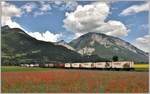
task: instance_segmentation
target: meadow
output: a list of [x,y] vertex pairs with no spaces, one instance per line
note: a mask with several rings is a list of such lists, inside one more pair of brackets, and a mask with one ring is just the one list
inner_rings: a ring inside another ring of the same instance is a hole
[[124,71],[109,71],[89,70],[81,70],[67,69],[47,68],[30,68],[10,67],[2,67],[1,80],[2,78],[2,93],[107,93],[124,93],[122,92],[129,93],[144,93],[148,92],[149,88],[148,84],[149,78],[148,72]]
[[134,66],[133,66],[136,71],[140,70],[139,71],[141,70],[142,71],[149,71],[149,64],[134,64]]

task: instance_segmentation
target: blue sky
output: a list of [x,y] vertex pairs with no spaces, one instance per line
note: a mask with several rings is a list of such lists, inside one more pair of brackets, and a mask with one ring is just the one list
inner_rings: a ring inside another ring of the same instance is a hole
[[[56,42],[54,41],[64,40],[68,42],[88,32],[98,32],[107,34],[113,36],[118,37],[127,41],[134,44],[137,47],[143,50],[147,51],[148,48],[145,48],[142,46],[144,42],[143,41],[147,41],[148,38],[149,40],[148,29],[148,10],[146,6],[149,3],[142,1],[121,1],[108,3],[104,2],[104,4],[101,4],[101,2],[81,1],[75,2],[62,2],[55,0],[54,1],[48,2],[39,2],[35,1],[31,2],[16,1],[6,2],[2,6],[3,10],[5,7],[4,16],[2,15],[2,24],[5,25],[14,24],[12,27],[16,27],[15,26],[23,28],[27,32],[32,36],[37,38],[37,40],[39,36],[39,40],[49,41]],[[75,15],[80,13],[80,9],[83,12],[79,15],[86,13],[93,14],[93,15],[89,16],[90,15],[85,14],[85,17],[89,20],[83,21],[84,17],[76,17]],[[15,7],[13,12],[15,12],[10,15],[11,13],[7,13],[7,8],[9,12],[9,8],[6,7],[10,6]],[[98,15],[97,18],[93,16],[95,11]],[[86,26],[90,26],[91,28],[87,30],[86,30]],[[95,31],[92,26],[96,26],[97,30]],[[45,39],[40,35],[42,32],[44,37],[47,37]],[[75,21],[69,18],[73,16],[75,20]],[[78,27],[78,23],[83,26],[82,27]],[[92,9],[90,10],[94,9],[94,11],[90,11],[86,9]],[[95,19],[99,19],[94,23],[92,21],[95,21]],[[86,25],[81,23],[84,22],[86,23]],[[80,5],[81,7],[77,9]],[[44,33],[46,32],[51,32],[49,33]],[[97,9],[95,8],[99,8],[99,10]],[[70,24],[72,25],[74,26],[70,26]],[[119,25],[116,27],[114,26]],[[85,5],[90,5],[88,6]]]
[[124,1],[118,2],[117,2],[113,4],[112,5],[112,13],[108,18],[108,19],[112,19],[119,20],[125,24],[126,26],[130,26],[128,27],[131,31],[128,36],[123,38],[124,39],[130,42],[134,40],[135,38],[140,37],[144,35],[147,35],[148,33],[148,29],[147,27],[141,30],[142,27],[140,26],[144,25],[148,25],[148,11],[141,12],[136,14],[125,16],[121,16],[119,15],[122,11],[123,10],[133,5],[139,5],[144,3],[145,2],[137,1],[131,1],[129,2]]

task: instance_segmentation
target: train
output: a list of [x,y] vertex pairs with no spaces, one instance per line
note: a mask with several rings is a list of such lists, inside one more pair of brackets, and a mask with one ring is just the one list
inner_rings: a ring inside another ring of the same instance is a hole
[[94,69],[109,70],[134,70],[134,62],[132,61],[117,61],[115,62],[93,62],[77,63],[52,63],[36,64],[22,64],[19,66],[24,67],[35,67],[50,68],[59,68],[74,69]]

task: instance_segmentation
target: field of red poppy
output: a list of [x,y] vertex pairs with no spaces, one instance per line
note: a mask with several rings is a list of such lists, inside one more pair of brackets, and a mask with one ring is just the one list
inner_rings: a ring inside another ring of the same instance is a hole
[[73,93],[71,92],[80,93],[89,93],[110,92],[108,93],[114,92],[112,93],[120,92],[139,93],[143,92],[147,93],[149,89],[148,82],[149,78],[148,72],[139,72],[113,71],[108,71],[88,70],[76,70],[58,69],[54,69],[50,70],[40,71],[35,71],[11,72],[2,72],[1,75],[2,82],[2,86],[1,88],[3,93],[10,93],[8,92],[15,93],[19,92],[26,93],[51,93],[55,92],[60,93]]

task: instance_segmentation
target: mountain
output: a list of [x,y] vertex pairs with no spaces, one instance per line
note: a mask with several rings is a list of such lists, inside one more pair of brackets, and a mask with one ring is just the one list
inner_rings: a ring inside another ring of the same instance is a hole
[[80,60],[81,60],[82,56],[78,53],[74,51],[70,50],[65,47],[58,45],[53,44],[55,43],[41,41],[37,40],[34,38],[30,36],[20,29],[16,28],[10,28],[7,26],[5,26],[1,28],[1,37],[2,61],[2,65],[13,65],[21,63],[31,63],[38,62],[42,63],[47,62],[57,62],[55,63],[64,62],[76,62]]
[[66,47],[68,49],[75,51],[75,49],[69,45],[63,40],[59,40],[61,41],[55,42],[55,45],[60,45]]
[[16,28],[10,28],[7,26],[5,26],[1,28],[1,52],[2,60],[1,58],[2,63],[0,64],[5,65],[17,65],[21,63],[46,63],[46,62],[50,63],[71,62],[85,62],[94,61],[92,62],[99,61],[110,61],[114,55],[118,56],[120,60],[133,60],[137,62],[148,62],[148,54],[138,49],[129,43],[122,40],[118,38],[98,33],[88,33],[68,43],[62,40],[58,42],[54,43],[50,42],[46,42],[38,40],[30,36],[20,29]]
[[85,34],[74,40],[69,43],[69,45],[76,49],[76,51],[82,54],[83,55],[97,55],[103,58],[106,58],[111,59],[114,55],[118,56],[120,60],[132,60],[136,62],[148,62],[148,54],[141,50],[137,48],[131,44],[121,39],[116,37],[110,36],[104,34],[91,32],[86,34]]

